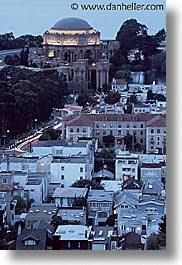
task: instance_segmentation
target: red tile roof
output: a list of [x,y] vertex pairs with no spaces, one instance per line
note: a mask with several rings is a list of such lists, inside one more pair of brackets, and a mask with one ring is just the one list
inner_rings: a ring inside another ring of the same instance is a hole
[[112,84],[115,85],[113,84],[118,85],[127,85],[127,82],[125,80],[121,79],[116,79],[114,84],[113,82]]
[[166,116],[162,115],[158,115],[156,116],[151,120],[147,123],[147,127],[166,127]]
[[141,168],[161,168],[161,164],[159,163],[142,163]]
[[[92,122],[106,121],[113,121],[136,122],[147,122],[147,126],[154,126],[159,123],[158,120],[164,124],[166,115],[160,115],[147,113],[129,114],[119,114],[113,113],[101,114],[103,113],[95,114],[90,114],[84,113],[86,114],[79,114],[70,115],[63,119],[63,122],[67,122],[67,125],[70,126],[88,126],[92,125]],[[121,119],[121,120],[119,119],[120,117]]]
[[13,189],[13,185],[4,184],[0,184],[0,191],[12,191]]
[[82,115],[80,113],[80,115],[74,118],[67,123],[67,126],[91,126],[93,122],[92,121],[88,116]]

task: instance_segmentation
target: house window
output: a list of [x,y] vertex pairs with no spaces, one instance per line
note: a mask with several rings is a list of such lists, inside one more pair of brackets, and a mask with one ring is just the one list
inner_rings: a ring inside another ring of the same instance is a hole
[[121,135],[121,130],[118,130],[118,135]]
[[110,128],[113,128],[113,124],[110,124]]
[[86,128],[83,128],[83,133],[86,133]]
[[129,128],[130,127],[128,123],[126,127]]
[[98,212],[98,218],[107,218],[107,212]]
[[7,182],[7,179],[5,177],[2,182],[4,184],[8,183]]
[[61,184],[61,188],[64,188],[64,184]]
[[77,132],[78,134],[80,130],[78,129],[80,128],[77,128]]
[[25,242],[25,246],[35,246],[36,245],[36,241],[34,240],[28,239],[30,240],[26,240]]
[[106,130],[104,130],[103,133],[103,135],[106,135]]
[[80,167],[80,172],[83,172],[83,167]]
[[106,124],[104,122],[103,127],[104,128],[106,128]]
[[121,128],[121,124],[118,124],[118,128]]
[[110,131],[110,135],[113,135],[113,131],[111,129]]
[[97,130],[96,133],[96,135],[99,135],[99,130]]
[[140,143],[143,144],[143,139],[140,139]]
[[160,129],[157,129],[157,133],[160,134]]
[[135,173],[135,169],[133,167],[132,169],[132,173]]
[[70,128],[70,133],[73,133],[73,128]]
[[83,180],[83,178],[84,177],[80,176],[80,180]]
[[64,180],[64,175],[61,175],[61,180]]
[[141,130],[140,135],[143,135],[143,131],[142,132]]
[[143,124],[141,124],[140,127],[143,128]]
[[97,123],[96,126],[96,128],[99,128],[99,123]]
[[133,124],[133,128],[137,128],[137,125],[135,124]]
[[61,166],[61,171],[64,171],[64,166]]
[[155,130],[151,129],[151,133],[154,133],[154,131]]

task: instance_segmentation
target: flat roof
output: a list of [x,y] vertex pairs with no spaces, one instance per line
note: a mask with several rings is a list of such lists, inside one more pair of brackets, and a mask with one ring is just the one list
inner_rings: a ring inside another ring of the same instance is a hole
[[74,157],[58,158],[54,158],[52,162],[50,163],[68,163],[68,164],[70,163],[85,164],[87,159],[87,158],[86,154],[85,156],[81,156],[77,157],[79,156]]
[[76,225],[59,225],[56,230],[54,235],[60,237],[60,240],[76,240],[83,241],[88,240],[89,235],[91,231],[92,226]]
[[88,198],[87,200],[88,202],[93,201],[107,201],[111,202],[113,200],[113,196],[114,192],[110,191],[100,190],[90,190],[88,194]]
[[82,196],[85,197],[88,189],[86,188],[81,188],[71,187],[69,188],[56,188],[53,193],[52,197],[55,198],[55,197],[68,198],[73,198]]

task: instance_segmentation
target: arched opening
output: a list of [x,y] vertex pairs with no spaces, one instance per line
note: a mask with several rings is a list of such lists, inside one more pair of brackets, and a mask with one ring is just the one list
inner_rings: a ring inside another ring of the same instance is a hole
[[97,70],[93,69],[91,71],[91,77],[90,88],[95,90],[96,88],[96,71]]
[[95,55],[93,51],[92,50],[88,50],[86,51],[85,51],[84,55],[84,59],[88,59],[89,64],[92,64],[95,60]]
[[68,51],[64,53],[63,57],[63,61],[66,63],[70,63],[70,51]]
[[78,58],[81,59],[83,59],[83,50],[80,50],[78,54]]

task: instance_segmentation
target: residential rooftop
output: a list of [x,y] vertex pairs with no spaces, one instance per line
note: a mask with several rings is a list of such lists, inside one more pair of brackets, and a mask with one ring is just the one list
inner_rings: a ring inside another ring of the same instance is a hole
[[60,240],[76,240],[83,241],[88,240],[89,235],[91,232],[91,226],[77,225],[59,225],[56,230],[54,235],[60,237]]
[[54,198],[58,197],[65,198],[70,198],[81,197],[85,197],[88,189],[86,188],[81,188],[71,187],[69,188],[56,188],[53,193],[52,197]]
[[87,200],[88,202],[95,201],[99,201],[103,202],[107,201],[112,202],[113,198],[113,196],[114,192],[110,191],[102,190],[92,190],[94,189],[90,190],[88,194],[88,198]]

